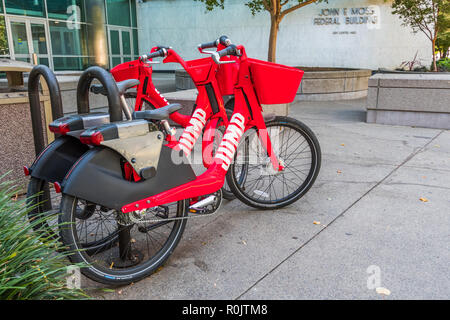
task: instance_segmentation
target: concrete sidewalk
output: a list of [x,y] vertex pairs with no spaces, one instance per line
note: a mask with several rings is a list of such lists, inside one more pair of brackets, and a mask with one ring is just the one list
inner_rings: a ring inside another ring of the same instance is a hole
[[[210,218],[189,220],[183,238],[166,265],[157,273],[135,284],[116,289],[114,293],[105,293],[100,290],[91,291],[100,299],[427,299],[450,299],[449,265],[450,217],[450,131],[442,130],[370,124],[365,123],[365,99],[340,102],[302,102],[291,105],[291,116],[305,122],[316,133],[322,148],[322,168],[316,183],[306,195],[291,206],[275,211],[257,211],[236,200],[229,202],[225,200],[220,212]],[[390,296],[382,296],[374,290],[372,284],[390,289]],[[98,284],[84,278],[82,286],[101,288]]]

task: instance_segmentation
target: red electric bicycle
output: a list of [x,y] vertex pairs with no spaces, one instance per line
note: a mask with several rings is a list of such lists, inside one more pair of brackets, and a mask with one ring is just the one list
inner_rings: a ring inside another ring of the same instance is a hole
[[[158,109],[134,112],[133,121],[105,125],[89,129],[81,134],[81,141],[92,146],[69,171],[60,186],[62,194],[60,223],[69,223],[69,227],[60,229],[61,239],[74,253],[69,258],[74,262],[87,262],[89,267],[82,269],[83,273],[94,280],[109,284],[122,284],[134,282],[154,272],[170,255],[180,240],[188,218],[206,216],[217,212],[221,201],[221,188],[226,178],[231,188],[238,198],[248,205],[264,209],[277,209],[295,202],[311,188],[319,172],[321,160],[320,146],[313,132],[303,122],[287,117],[263,118],[261,104],[290,103],[295,97],[303,72],[297,69],[253,59],[247,57],[244,46],[231,45],[217,52],[199,51],[210,54],[212,58],[185,61],[172,49],[162,48],[151,55],[164,57],[164,63],[173,62],[180,63],[187,71],[195,83],[199,91],[194,112],[179,140],[174,139],[169,131],[160,131],[157,123],[179,109],[175,104]],[[235,66],[227,73],[233,84],[235,103],[233,114],[228,122],[216,74],[223,66]],[[187,158],[203,129],[206,137],[203,141],[207,155],[203,157],[207,171],[199,176],[195,175]],[[210,152],[213,139],[209,139],[219,120],[227,124],[226,132],[215,152]],[[88,203],[94,207],[89,216],[81,217],[76,213]],[[96,237],[103,239],[117,237],[118,241],[86,246],[95,242]],[[126,164],[130,171],[124,170]]]
[[[51,215],[57,212],[57,208],[61,198],[51,190],[48,185],[55,182],[60,183],[72,163],[88,150],[87,146],[80,145],[77,140],[69,137],[75,131],[100,123],[109,122],[109,117],[107,113],[101,114],[99,113],[80,117],[76,116],[60,119],[50,125],[50,130],[65,137],[58,139],[40,154],[28,171],[34,171],[28,186],[27,196],[31,208],[29,215],[31,219],[39,215]],[[150,110],[166,107],[169,103],[155,87],[152,81],[152,63],[158,63],[153,61],[152,57],[160,56],[167,48],[154,47],[149,55],[145,55],[134,61],[123,63],[111,69],[111,73],[121,89],[122,108],[127,118],[131,118],[131,111]],[[223,72],[217,72],[217,78],[220,89],[228,95],[232,94],[232,87],[227,79],[227,74]],[[170,115],[170,119],[182,127],[187,127],[192,116],[175,112]],[[200,47],[223,49],[231,42],[225,35],[212,42],[200,46]],[[214,141],[219,141],[223,135],[227,123],[219,119],[214,122],[218,129],[214,133]],[[95,94],[102,94],[107,96],[107,90],[101,85],[92,85],[89,90]],[[234,195],[225,182],[223,189],[223,197],[228,200],[235,199]],[[51,231],[49,224],[54,224],[50,219],[44,223],[46,228]],[[87,203],[85,212],[90,212],[92,206]],[[38,174],[39,168],[45,168],[43,174]],[[227,116],[231,115],[232,111],[227,109]],[[49,170],[53,171],[51,175],[47,174]],[[50,164],[47,159],[54,159]],[[56,173],[54,167],[59,169]],[[133,87],[136,91],[130,91]],[[35,226],[40,229],[43,226]],[[139,80],[134,82],[130,79]],[[211,144],[207,142],[205,146]]]
[[[123,63],[118,65],[111,69],[111,73],[116,81],[125,81],[131,79],[135,79],[139,80],[139,84],[135,87],[136,91],[132,92],[128,91],[124,94],[125,100],[127,105],[136,111],[145,110],[150,110],[163,107],[169,105],[168,101],[155,87],[152,81],[152,73],[153,69],[151,65],[159,61],[153,61],[153,57],[158,57],[163,52],[170,48],[160,47],[153,47],[149,55],[140,56],[138,60]],[[233,84],[231,80],[230,74],[236,71],[236,67],[228,67],[218,68],[216,75],[218,91],[223,96],[233,96]],[[231,42],[227,36],[223,35],[214,41],[199,45],[199,51],[202,52],[202,49],[214,48],[218,51],[227,47]],[[227,124],[220,118],[216,118],[212,124],[219,130],[208,131],[213,134],[214,141],[220,141],[224,133]],[[170,120],[184,128],[188,126],[192,115],[188,116],[175,112],[170,115]],[[223,197],[228,200],[232,200],[236,197],[225,182],[222,191]],[[225,105],[226,113],[230,119],[234,106],[234,99],[230,98]],[[202,154],[207,155],[205,148],[211,148],[211,141],[209,140],[202,143]],[[92,86],[92,92],[105,94],[101,87]],[[206,89],[209,95],[213,95],[212,89],[208,86]],[[211,135],[208,135],[204,137],[211,140]],[[214,105],[213,108],[217,109],[218,105]],[[206,126],[210,128],[211,124]]]

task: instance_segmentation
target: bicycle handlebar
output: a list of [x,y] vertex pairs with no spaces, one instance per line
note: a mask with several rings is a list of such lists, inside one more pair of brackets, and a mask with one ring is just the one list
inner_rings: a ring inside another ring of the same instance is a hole
[[217,47],[218,43],[219,43],[218,39],[216,40],[215,41],[201,44],[198,45],[199,48],[202,49]]
[[225,34],[214,41],[206,43],[200,44],[199,43],[198,48],[202,49],[218,47],[217,46],[220,44],[226,47],[228,47],[232,42]]
[[158,57],[166,57],[168,52],[169,47],[159,47],[159,50],[158,50],[147,55],[142,55],[138,58],[142,61],[146,61],[146,60]]
[[222,36],[218,39],[220,44],[221,44],[226,47],[230,46],[232,44],[231,40],[226,36],[224,35]]
[[217,52],[217,54],[220,58],[221,57],[228,55],[240,56],[238,55],[240,55],[239,51],[235,45],[229,44],[231,45],[226,48]]

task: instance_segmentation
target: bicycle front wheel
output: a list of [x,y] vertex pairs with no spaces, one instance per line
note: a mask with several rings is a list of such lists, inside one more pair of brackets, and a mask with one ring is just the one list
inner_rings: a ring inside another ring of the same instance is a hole
[[[230,166],[227,175],[227,182],[236,197],[246,204],[259,209],[276,209],[289,205],[301,198],[312,186],[319,172],[321,164],[321,152],[319,142],[311,129],[301,122],[292,118],[278,116],[273,120],[266,123],[267,131],[275,153],[283,170],[275,171],[270,159],[260,141],[256,128],[249,129],[242,137],[233,162]],[[242,166],[247,167],[245,177],[242,176]]]

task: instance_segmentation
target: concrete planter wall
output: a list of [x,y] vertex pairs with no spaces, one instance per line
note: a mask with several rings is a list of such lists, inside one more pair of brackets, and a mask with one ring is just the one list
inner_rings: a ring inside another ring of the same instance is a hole
[[[306,72],[305,73],[297,94],[296,100],[321,101],[341,100],[362,98],[367,96],[368,88],[368,80],[371,75],[371,71],[367,70],[328,68],[308,68],[298,67]],[[185,70],[175,70],[176,90],[186,90],[195,88],[194,84]]]
[[367,96],[368,88],[368,80],[371,75],[371,70],[359,69],[317,68],[298,67],[305,72],[297,94],[297,100],[316,101],[325,101],[342,100],[363,98]]
[[196,88],[192,80],[188,74],[184,69],[179,69],[175,70],[175,78],[176,90],[187,90],[194,89]]
[[394,125],[403,125],[445,129],[450,129],[450,73],[440,73],[406,74],[397,73],[393,74],[376,74],[369,79],[369,91],[367,105],[367,122]]

